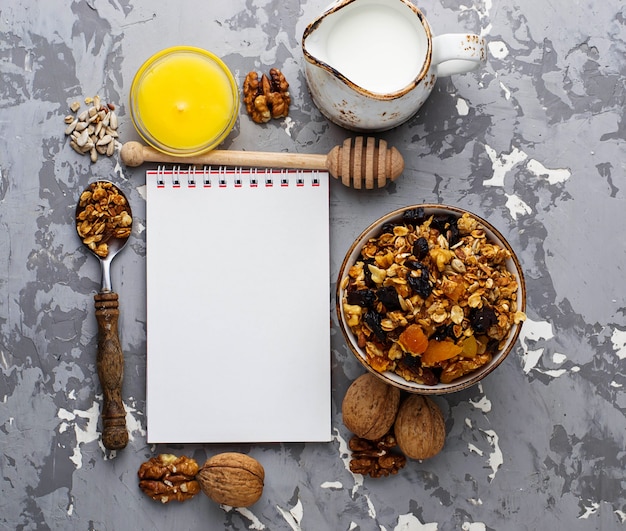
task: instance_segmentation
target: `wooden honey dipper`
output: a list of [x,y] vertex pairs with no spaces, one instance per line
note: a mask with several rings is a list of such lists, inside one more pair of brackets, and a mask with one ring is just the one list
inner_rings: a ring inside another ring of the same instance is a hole
[[136,167],[145,162],[226,166],[257,166],[269,168],[281,168],[319,170],[327,171],[346,186],[361,189],[383,188],[387,183],[395,180],[403,172],[404,164],[402,156],[396,148],[388,148],[386,141],[368,137],[365,142],[364,137],[356,137],[354,141],[348,137],[341,146],[336,146],[326,155],[311,154],[277,153],[246,151],[214,150],[198,155],[186,157],[171,156],[134,141],[125,143],[121,150],[121,159],[127,166]]

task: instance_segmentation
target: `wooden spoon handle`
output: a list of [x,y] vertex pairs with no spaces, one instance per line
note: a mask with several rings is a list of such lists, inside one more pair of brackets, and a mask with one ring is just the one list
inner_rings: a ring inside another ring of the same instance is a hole
[[194,156],[177,157],[165,154],[149,146],[142,145],[138,142],[131,141],[122,146],[121,155],[122,160],[127,166],[136,167],[146,162],[175,164],[179,162],[183,164],[211,165],[218,166],[260,166],[270,168],[283,168],[321,170],[327,170],[327,155],[279,152],[275,153],[268,152],[246,151],[215,150]]
[[124,359],[118,335],[118,323],[119,311],[118,294],[111,292],[101,292],[94,296],[98,329],[97,371],[103,392],[103,403],[101,415],[103,428],[102,436],[103,444],[107,449],[116,450],[124,448],[128,442],[128,434],[126,426],[126,412],[122,400],[122,388]]

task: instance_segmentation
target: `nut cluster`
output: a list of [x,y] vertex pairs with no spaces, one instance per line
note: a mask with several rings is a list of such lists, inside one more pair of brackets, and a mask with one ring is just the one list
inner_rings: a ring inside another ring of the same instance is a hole
[[99,155],[112,156],[115,152],[118,135],[118,120],[114,105],[110,103],[103,103],[97,94],[94,98],[86,98],[85,102],[89,107],[79,113],[81,105],[78,101],[74,101],[70,106],[72,113],[66,116],[64,120],[66,124],[65,135],[70,137],[70,145],[78,154],[89,155],[92,162],[96,162]]
[[141,465],[138,471],[140,489],[151,498],[164,504],[173,501],[182,502],[191,498],[200,491],[200,484],[195,478],[199,468],[196,461],[185,456],[177,457],[171,454],[162,454],[150,459]]
[[80,196],[76,215],[77,223],[77,231],[83,243],[99,256],[103,258],[107,257],[109,252],[108,241],[112,238],[126,239],[130,236],[132,224],[132,218],[126,198],[115,185],[106,181],[95,181]]
[[161,454],[143,463],[138,470],[139,486],[144,493],[154,500],[166,503],[174,500],[182,502],[188,500],[201,491],[214,502],[232,507],[247,507],[257,502],[262,496],[264,485],[265,472],[263,466],[255,459],[250,456],[236,452],[226,452],[211,456],[201,468],[194,459],[185,456],[177,457],[171,454]]
[[490,240],[481,224],[470,214],[426,216],[422,208],[406,211],[400,221],[386,224],[378,235],[366,242],[357,261],[350,268],[342,283],[344,289],[343,312],[359,346],[365,350],[367,363],[377,372],[392,371],[407,380],[429,385],[448,383],[485,365],[504,344],[513,326],[524,320],[525,316],[518,306],[516,277],[505,267],[511,253]]
[[252,72],[248,73],[245,79],[243,88],[244,102],[247,112],[253,121],[260,124],[269,122],[272,118],[279,119],[288,116],[291,99],[288,91],[289,85],[281,71],[273,67],[270,71],[270,76],[263,74],[260,80],[257,72]]
[[369,440],[355,436],[350,439],[349,444],[352,454],[349,466],[351,471],[356,474],[368,475],[373,478],[385,477],[396,474],[406,465],[406,456],[390,452],[398,445],[393,433],[389,433],[381,438],[374,441]]
[[[418,395],[411,395],[402,400],[398,389],[384,382],[376,376],[368,372],[357,378],[347,390],[342,403],[343,424],[355,435],[349,442],[351,457],[349,465],[352,472],[376,478],[395,474],[406,465],[406,458],[417,459],[426,459],[436,456],[444,447],[446,430],[443,416],[437,404],[429,398]],[[396,446],[400,449],[400,454],[390,452]]]

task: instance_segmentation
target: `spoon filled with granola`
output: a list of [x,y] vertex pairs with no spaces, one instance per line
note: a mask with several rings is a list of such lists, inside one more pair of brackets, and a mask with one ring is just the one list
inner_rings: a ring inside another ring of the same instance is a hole
[[102,438],[105,448],[115,450],[124,448],[129,440],[126,425],[126,414],[122,399],[122,388],[124,360],[118,333],[118,323],[119,311],[118,294],[112,290],[110,270],[112,261],[125,245],[130,235],[132,226],[132,213],[126,197],[114,184],[108,181],[97,181],[90,184],[81,194],[76,211],[76,229],[83,243],[99,259],[101,266],[101,290],[94,296],[98,329],[97,369],[103,393],[102,420]]

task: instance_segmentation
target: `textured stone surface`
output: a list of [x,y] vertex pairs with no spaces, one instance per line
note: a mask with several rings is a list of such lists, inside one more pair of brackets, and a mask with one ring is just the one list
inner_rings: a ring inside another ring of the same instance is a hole
[[[626,7],[621,0],[577,1],[447,0],[422,4],[435,33],[462,31],[480,33],[489,40],[489,63],[479,72],[440,80],[424,108],[406,124],[381,136],[403,153],[407,166],[402,178],[386,189],[365,194],[331,183],[331,297],[338,268],[353,238],[375,218],[398,207],[421,202],[442,202],[465,207],[493,221],[516,249],[526,273],[529,317],[513,355],[481,384],[461,393],[437,398],[447,422],[446,450],[432,460],[410,463],[397,476],[379,481],[352,475],[348,467],[347,432],[341,422],[341,400],[349,384],[364,371],[348,352],[332,313],[333,399],[333,443],[320,444],[148,447],[145,441],[145,168],[128,170],[114,157],[93,164],[70,149],[62,132],[70,101],[97,94],[119,106],[121,140],[137,139],[128,116],[127,97],[133,74],[148,56],[167,45],[193,44],[220,54],[241,83],[247,71],[280,67],[290,83],[293,102],[289,119],[259,127],[243,114],[223,148],[325,153],[351,134],[325,121],[311,102],[304,80],[300,41],[305,25],[320,13],[329,1],[234,0],[227,2],[120,0],[13,0],[0,6],[0,529],[126,529],[385,530],[618,529],[626,523],[626,498],[624,494],[626,311],[624,276],[626,241],[624,234],[626,127],[624,119],[626,56]],[[126,360],[124,393],[131,439],[125,451],[107,453],[101,447],[98,416],[101,400],[95,365],[96,329],[92,297],[99,287],[98,262],[82,249],[72,222],[78,192],[95,177],[112,179],[127,191],[137,221],[129,245],[113,264],[113,283],[120,295],[120,331]],[[137,486],[136,469],[149,457],[164,452],[189,455],[201,462],[219,451],[242,451],[258,459],[267,470],[264,496],[252,509],[226,510],[198,497],[180,507],[161,506],[144,497]]]

